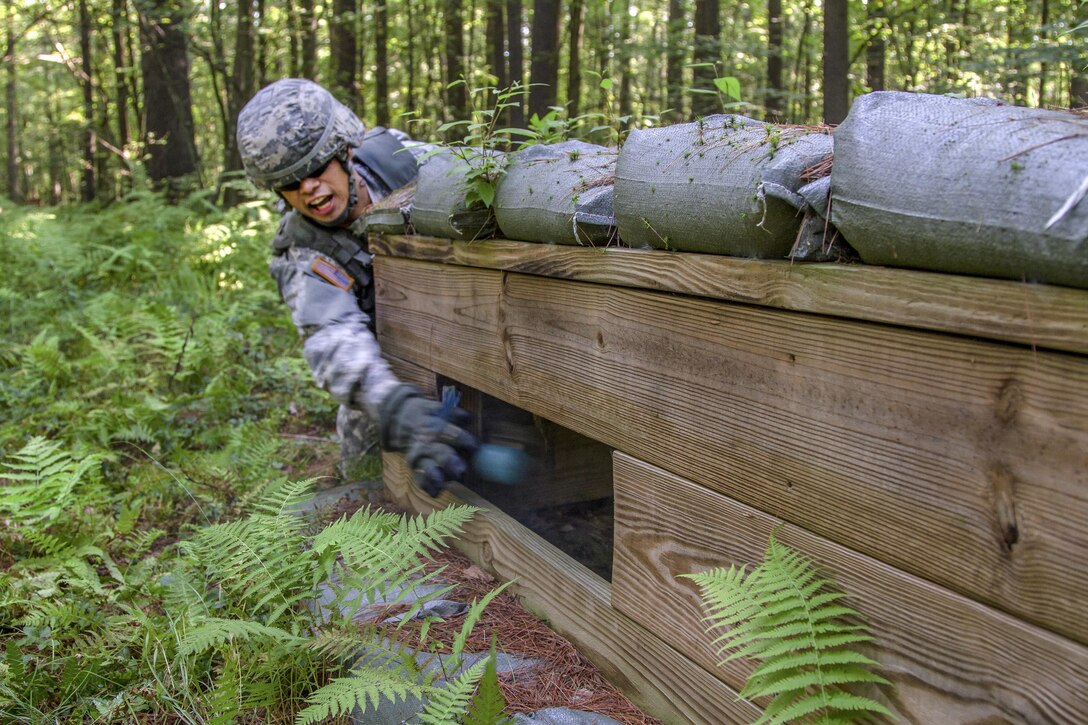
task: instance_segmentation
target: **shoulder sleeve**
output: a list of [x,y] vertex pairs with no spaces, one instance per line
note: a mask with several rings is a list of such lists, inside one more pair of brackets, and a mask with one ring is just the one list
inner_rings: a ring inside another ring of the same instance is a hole
[[320,387],[328,391],[341,404],[374,412],[378,404],[399,382],[382,358],[378,342],[368,328],[370,317],[360,309],[352,287],[354,281],[343,268],[333,260],[311,249],[293,248],[273,258],[269,268],[303,341],[303,352]]

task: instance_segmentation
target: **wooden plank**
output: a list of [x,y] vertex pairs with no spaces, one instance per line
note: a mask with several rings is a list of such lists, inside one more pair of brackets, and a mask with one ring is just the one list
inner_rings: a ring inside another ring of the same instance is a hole
[[386,350],[448,375],[608,445],[900,568],[1080,641],[1088,643],[1088,526],[1088,358],[962,338],[664,294],[379,256],[377,276]]
[[[925,723],[1004,722],[1057,723],[1088,722],[1088,648],[900,571],[624,454],[614,455],[616,544],[612,604],[706,667],[713,668],[719,659],[704,628],[697,586],[677,575],[723,566],[760,563],[770,534],[778,528],[777,539],[810,557],[850,595],[849,602],[868,621],[876,640],[867,653],[882,664],[882,673],[895,684],[894,692],[881,687],[882,698],[903,722]],[[716,670],[732,687],[741,688],[749,670],[735,662]]]
[[455,544],[478,564],[504,580],[514,580],[513,590],[527,607],[575,645],[614,684],[646,712],[668,724],[723,725],[727,723],[750,723],[759,717],[759,710],[746,701],[737,701],[735,691],[622,614],[610,608],[611,589],[606,582],[460,485],[453,485],[436,500],[426,495],[413,482],[401,455],[385,453],[383,459],[387,489],[398,502],[422,513],[454,503],[467,503],[482,507]]
[[544,276],[679,293],[766,306],[1002,340],[1042,348],[1088,353],[1088,290],[862,265],[808,264],[612,247],[600,248],[534,244],[504,240],[458,242],[430,237],[378,235],[370,241],[371,250],[378,254],[527,273]]
[[408,361],[383,353],[383,357],[389,365],[394,374],[403,382],[415,385],[424,396],[434,399],[438,399],[436,376],[432,371]]

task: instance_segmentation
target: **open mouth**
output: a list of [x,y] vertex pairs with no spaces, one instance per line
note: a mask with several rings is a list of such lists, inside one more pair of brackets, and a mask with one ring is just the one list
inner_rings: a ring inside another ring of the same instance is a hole
[[307,206],[316,214],[325,214],[331,211],[333,204],[333,199],[332,195],[327,194],[316,197],[308,202]]

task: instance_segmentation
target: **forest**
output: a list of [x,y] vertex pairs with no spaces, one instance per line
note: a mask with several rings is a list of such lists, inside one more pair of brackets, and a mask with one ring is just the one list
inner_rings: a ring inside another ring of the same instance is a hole
[[236,112],[257,89],[280,77],[306,77],[325,84],[368,124],[400,127],[420,139],[435,138],[439,126],[491,105],[482,89],[518,86],[526,92],[509,112],[508,126],[525,127],[533,118],[561,121],[564,136],[587,136],[602,123],[623,129],[683,121],[722,110],[792,124],[838,123],[855,97],[872,90],[899,90],[996,98],[1036,107],[1076,107],[1088,104],[1085,33],[1088,5],[1080,0],[770,0],[766,4],[715,0],[655,0],[638,3],[600,0],[395,0],[382,4],[357,0],[190,2],[183,0],[80,0],[65,3],[13,0],[4,4],[5,195],[17,203],[45,204],[114,199],[146,181],[183,190],[215,188],[220,201],[241,167],[233,142]]
[[[419,695],[433,698],[419,722],[501,722],[504,704],[481,659],[439,691],[414,668],[355,667],[348,656],[389,633],[351,620],[362,603],[346,601],[362,587],[394,592],[406,579],[434,576],[428,560],[449,543],[475,511],[464,505],[414,518],[365,509],[337,518],[297,514],[313,492],[336,482],[335,404],[314,383],[294,326],[268,275],[268,242],[279,223],[272,197],[245,180],[234,139],[238,111],[259,88],[282,77],[309,77],[327,86],[367,124],[403,128],[417,139],[457,142],[465,119],[487,117],[538,140],[622,141],[630,130],[682,122],[724,111],[778,123],[814,126],[841,122],[855,99],[878,89],[1000,99],[1033,109],[1088,107],[1088,3],[1084,0],[694,0],[390,0],[383,4],[362,0],[8,0],[3,4],[4,177],[0,184],[0,331],[0,720],[7,722],[343,722],[355,706]],[[458,659],[496,590],[482,597],[435,647]],[[380,479],[381,458],[369,456],[360,478]],[[423,644],[432,619],[409,633]],[[401,614],[414,615],[422,604],[399,603]],[[309,607],[323,597],[344,607]]]

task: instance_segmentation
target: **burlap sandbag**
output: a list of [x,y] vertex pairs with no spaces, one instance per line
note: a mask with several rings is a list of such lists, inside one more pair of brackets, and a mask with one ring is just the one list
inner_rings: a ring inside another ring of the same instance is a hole
[[832,220],[866,263],[1088,287],[1088,202],[1077,202],[1088,175],[1088,119],[1067,113],[1009,106],[990,101],[898,92],[878,92],[858,98],[845,122],[835,131],[835,157],[832,178]]
[[412,202],[416,188],[416,182],[414,181],[399,189],[395,190],[385,197],[367,208],[363,213],[366,232],[372,232],[390,234],[403,234],[409,231],[409,221]]
[[470,151],[467,162],[447,149],[426,158],[420,167],[415,196],[412,203],[410,219],[416,233],[460,240],[473,240],[491,237],[495,230],[494,213],[479,202],[467,207],[465,200],[469,187],[467,176],[469,165],[480,163],[480,157]]
[[504,176],[499,182],[494,206],[499,228],[505,238],[523,241],[595,246],[608,244],[615,237],[615,219],[613,209],[613,186],[616,158],[616,150],[579,141],[568,141],[557,144],[530,146],[512,155]]
[[632,131],[620,152],[616,172],[615,209],[621,238],[625,244],[758,258],[784,258],[796,240],[805,201],[796,191],[803,185],[801,174],[831,153],[831,138],[825,134],[759,122],[742,116],[714,115],[693,123]]

